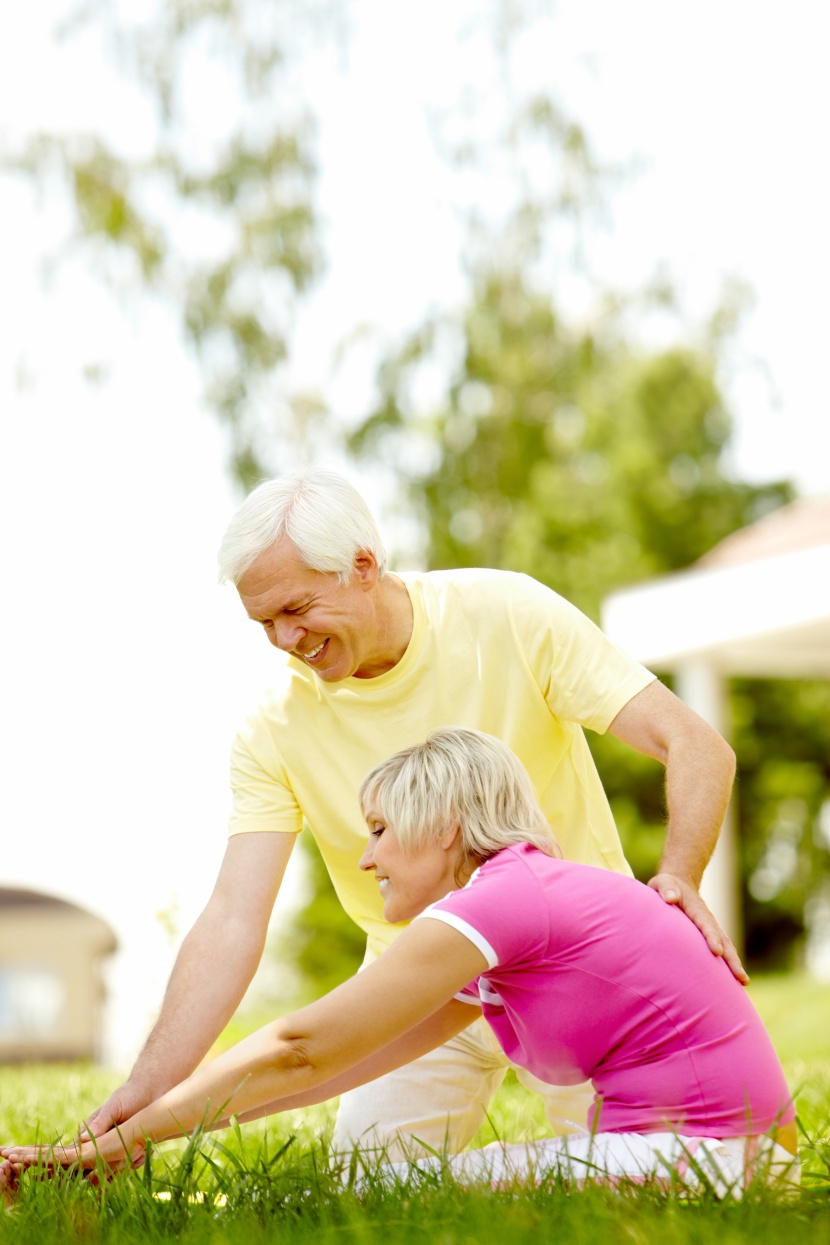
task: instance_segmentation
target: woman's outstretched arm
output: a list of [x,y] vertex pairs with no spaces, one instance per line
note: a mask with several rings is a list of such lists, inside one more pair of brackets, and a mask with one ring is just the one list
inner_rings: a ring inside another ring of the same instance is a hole
[[93,1141],[49,1151],[39,1147],[4,1147],[0,1153],[14,1164],[49,1161],[59,1165],[94,1167],[100,1160],[114,1168],[136,1160],[148,1141],[156,1142],[191,1132],[200,1125],[210,1127],[234,1114],[248,1120],[269,1111],[289,1109],[327,1098],[397,1067],[448,1039],[478,1015],[477,1009],[453,1001],[454,994],[488,967],[483,954],[463,934],[440,921],[426,920],[415,922],[377,961],[321,999],[295,1013],[264,1026],[114,1129]]

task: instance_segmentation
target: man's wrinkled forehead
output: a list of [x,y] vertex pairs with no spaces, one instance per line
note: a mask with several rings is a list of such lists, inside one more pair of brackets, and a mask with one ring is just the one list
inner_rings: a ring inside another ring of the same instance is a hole
[[283,610],[294,607],[300,600],[315,592],[324,576],[308,567],[299,557],[290,541],[285,538],[285,543],[277,542],[262,553],[238,580],[237,591],[249,614],[252,608],[258,610],[266,603],[269,609]]

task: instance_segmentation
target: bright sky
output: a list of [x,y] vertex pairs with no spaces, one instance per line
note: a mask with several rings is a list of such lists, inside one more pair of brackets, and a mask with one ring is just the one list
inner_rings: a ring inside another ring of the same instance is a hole
[[[4,182],[0,251],[0,518],[5,568],[0,715],[4,883],[39,887],[90,907],[114,925],[123,949],[109,969],[113,1021],[107,1045],[113,1059],[127,1061],[146,1030],[170,966],[171,948],[155,913],[174,907],[184,933],[209,892],[225,844],[228,742],[275,658],[214,578],[215,547],[235,502],[224,476],[221,436],[199,403],[199,379],[165,311],[146,307],[124,316],[90,276],[73,266],[45,288],[36,269],[45,244],[59,236],[60,213],[47,201],[37,213],[23,188]],[[734,471],[746,479],[792,476],[805,494],[830,490],[830,401],[824,373],[828,327],[830,185],[824,167],[830,89],[823,60],[828,35],[826,6],[795,0],[786,7],[743,0],[702,0],[685,10],[653,0],[561,0],[555,24],[541,28],[525,50],[524,78],[552,83],[608,159],[641,154],[645,173],[617,197],[614,229],[596,242],[595,267],[634,288],[667,260],[696,316],[712,306],[724,275],[741,275],[756,289],[756,307],[741,333],[728,385],[737,424]],[[334,342],[361,322],[399,331],[458,290],[450,183],[431,147],[426,111],[450,102],[461,67],[445,2],[406,6],[358,0],[356,40],[347,64],[326,59],[309,71],[321,117],[321,203],[330,273],[305,312],[297,339],[295,380],[325,384],[320,368]],[[141,127],[140,113],[126,88],[91,49],[56,48],[48,33],[58,0],[0,12],[0,127],[6,131],[93,126],[105,112],[109,126]],[[362,389],[359,364],[330,388],[339,409],[352,411]],[[105,369],[103,384],[89,384],[80,373],[91,364]],[[472,10],[467,3],[454,10],[453,26]]]

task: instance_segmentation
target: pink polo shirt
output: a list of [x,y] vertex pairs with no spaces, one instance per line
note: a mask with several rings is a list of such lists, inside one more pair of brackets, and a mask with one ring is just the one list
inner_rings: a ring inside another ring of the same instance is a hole
[[718,1139],[767,1131],[794,1118],[794,1107],[774,1048],[752,1003],[723,960],[711,954],[701,933],[678,908],[665,904],[654,891],[633,879],[601,868],[553,859],[527,844],[503,850],[478,869],[468,884],[425,910],[418,919],[441,919],[469,938],[484,954],[489,968],[458,996],[478,1003],[508,1057],[548,1083],[564,1085],[591,1080],[597,1095],[588,1125],[601,1132],[651,1132],[669,1129]]

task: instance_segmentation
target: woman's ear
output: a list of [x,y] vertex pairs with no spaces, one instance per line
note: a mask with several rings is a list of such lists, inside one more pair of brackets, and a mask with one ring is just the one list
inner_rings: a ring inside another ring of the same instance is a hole
[[441,834],[438,841],[440,846],[445,850],[451,850],[454,846],[462,847],[462,841],[460,824],[457,822],[452,822]]

